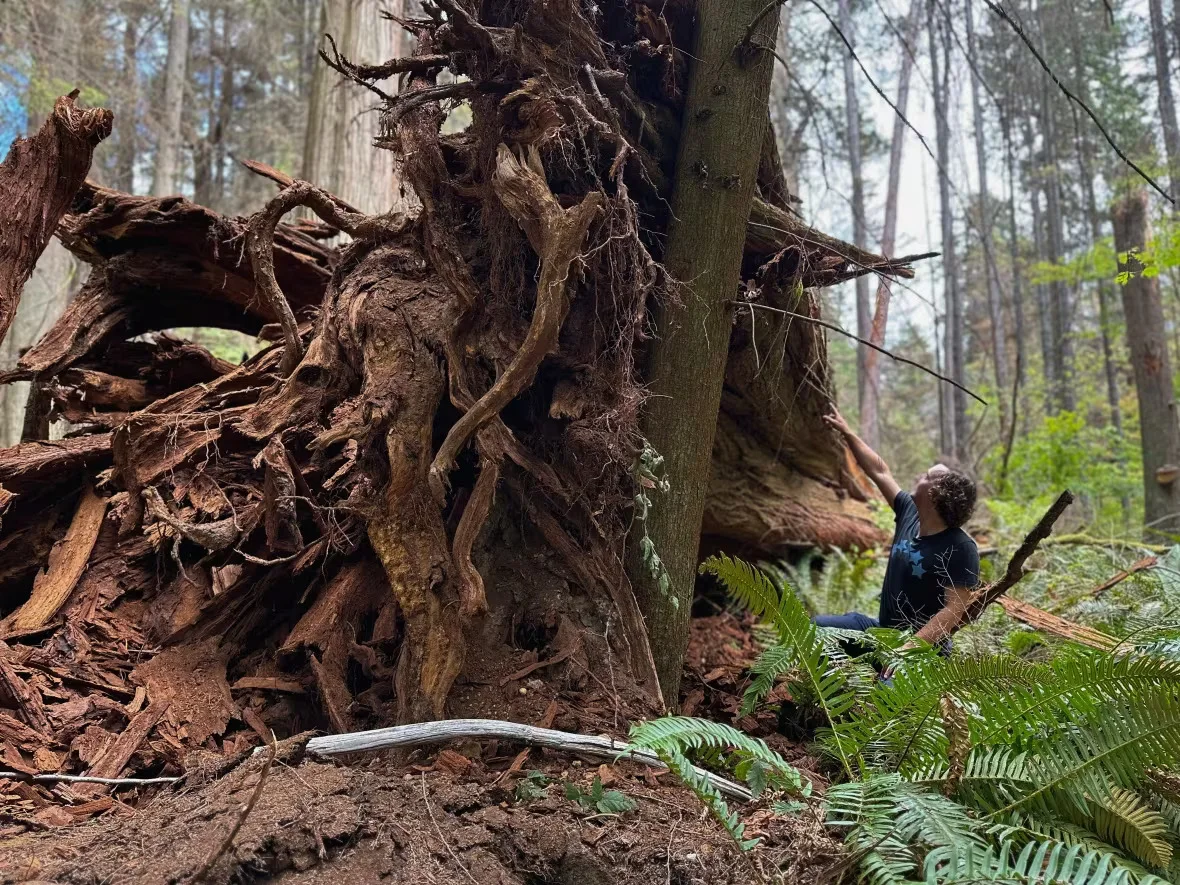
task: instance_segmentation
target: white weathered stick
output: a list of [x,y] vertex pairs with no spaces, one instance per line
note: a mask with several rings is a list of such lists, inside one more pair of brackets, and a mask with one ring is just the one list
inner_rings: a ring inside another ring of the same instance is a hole
[[115,786],[134,786],[175,783],[181,781],[183,777],[131,778],[106,778],[102,777],[59,774],[48,774],[28,775],[13,771],[0,771],[0,779],[51,783],[52,782],[91,783]]
[[[499,720],[475,719],[456,719],[406,725],[361,732],[316,737],[309,740],[306,749],[308,753],[321,756],[334,756],[358,752],[416,746],[467,739],[499,739],[607,759],[622,757],[654,767],[666,768],[657,756],[649,751],[631,748],[626,743],[610,738],[570,733]],[[734,782],[699,768],[698,772],[724,795],[744,801],[752,800],[751,791]]]

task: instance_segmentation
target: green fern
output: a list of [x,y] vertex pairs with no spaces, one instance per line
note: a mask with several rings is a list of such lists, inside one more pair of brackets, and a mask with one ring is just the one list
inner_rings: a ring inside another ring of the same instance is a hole
[[926,859],[925,874],[927,883],[1043,883],[1047,885],[1130,885],[1137,881],[1142,885],[1167,885],[1166,881],[1154,876],[1138,877],[1109,853],[1088,851],[1081,845],[1067,846],[1059,842],[1029,843],[1017,852],[1018,847],[1009,842],[983,849],[971,845],[964,850],[943,849],[932,851]]
[[811,784],[803,779],[799,771],[761,740],[725,724],[689,717],[665,717],[633,726],[628,736],[632,748],[651,750],[693,791],[743,850],[750,850],[758,841],[743,839],[744,826],[719,793],[694,767],[688,757],[689,753],[711,753],[726,757],[738,777],[744,779],[756,798],[767,789],[802,796],[810,795]]
[[[788,586],[780,593],[762,572],[746,563],[723,555],[708,558],[700,567],[702,573],[712,573],[725,583],[730,593],[757,617],[770,622],[777,632],[780,644],[794,654],[800,675],[820,706],[834,731],[838,731],[840,719],[855,703],[856,694],[848,689],[846,674],[841,669],[832,667],[824,649],[824,644],[803,605]],[[853,776],[853,765],[837,738],[835,744],[842,766],[849,777]]]
[[[701,566],[725,582],[735,599],[774,630],[752,670],[753,680],[743,699],[743,713],[753,710],[784,679],[797,702],[812,701],[827,718],[815,735],[820,753],[839,762],[847,782],[833,784],[825,795],[828,824],[841,831],[863,882],[908,883],[921,873],[930,882],[1075,882],[1091,885],[1164,882],[1156,873],[1180,869],[1180,658],[1175,630],[1145,630],[1109,653],[1063,643],[1047,664],[1032,663],[1006,654],[947,659],[926,648],[896,656],[900,635],[886,630],[870,635],[817,628],[787,580],[780,591],[766,574],[738,560],[719,555]],[[729,764],[753,788],[799,789],[798,774],[759,740],[717,723],[671,718],[637,726],[632,739],[658,753],[697,793],[740,845],[747,846],[740,820],[689,764],[690,757]],[[851,640],[871,648],[878,659],[901,663],[891,682],[881,682],[865,659],[850,658],[841,643]]]
[[1164,817],[1134,792],[1115,788],[1109,797],[1094,803],[1092,813],[1094,831],[1099,837],[1120,847],[1148,866],[1163,869],[1170,865],[1173,853],[1172,846],[1168,840],[1168,824]]

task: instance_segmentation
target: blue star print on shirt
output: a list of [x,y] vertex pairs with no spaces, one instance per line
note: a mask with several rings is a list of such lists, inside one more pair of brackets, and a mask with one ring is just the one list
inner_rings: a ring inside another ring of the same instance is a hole
[[912,576],[919,578],[923,577],[926,571],[922,565],[923,558],[922,553],[914,548],[911,540],[905,539],[897,543],[894,549],[901,553],[908,558],[911,566],[911,572]]

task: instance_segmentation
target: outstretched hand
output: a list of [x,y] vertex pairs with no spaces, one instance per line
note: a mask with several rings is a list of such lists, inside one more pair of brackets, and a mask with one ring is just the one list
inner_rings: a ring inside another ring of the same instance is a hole
[[837,409],[833,407],[831,412],[823,416],[824,421],[830,426],[845,436],[851,435],[852,431],[845,419]]

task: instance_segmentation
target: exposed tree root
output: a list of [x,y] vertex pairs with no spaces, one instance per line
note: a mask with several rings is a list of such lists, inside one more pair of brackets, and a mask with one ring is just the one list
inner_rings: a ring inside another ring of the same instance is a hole
[[[180,198],[133,197],[85,183],[58,228],[64,244],[94,268],[69,310],[1,381],[30,379],[46,392],[50,419],[71,421],[71,438],[0,450],[0,616],[35,600],[38,615],[8,633],[3,674],[19,689],[0,693],[0,767],[21,772],[178,774],[195,746],[231,757],[266,733],[371,727],[533,703],[511,684],[539,672],[552,693],[568,692],[574,724],[598,732],[615,721],[589,718],[587,696],[625,717],[662,710],[649,641],[621,560],[632,507],[651,307],[671,291],[660,266],[686,59],[672,45],[691,45],[687,5],[605,4],[593,19],[572,0],[523,0],[510,8],[444,3],[445,17],[419,23],[418,56],[377,66],[332,59],[358,80],[401,70],[405,88],[386,109],[381,145],[392,149],[422,209],[409,216],[362,216],[327,193],[252,163],[283,190],[250,220],[223,217]],[[740,544],[774,556],[796,543],[866,544],[876,539],[861,481],[821,422],[832,393],[823,335],[810,324],[762,311],[733,327],[713,475],[733,480],[709,493],[706,544]],[[842,280],[868,269],[905,276],[909,268],[816,234],[783,209],[785,186],[763,171],[741,274],[767,304],[812,316],[819,304],[807,287]],[[161,332],[200,324],[236,329],[277,342],[237,367]],[[440,98],[469,95],[472,125],[443,136]],[[72,531],[92,487],[106,512]],[[294,205],[308,205],[325,223],[279,221]],[[442,67],[471,85],[445,90],[435,80]],[[550,698],[512,715],[540,719]],[[585,660],[608,662],[602,681]],[[68,532],[70,550],[50,554]],[[353,241],[328,245],[337,230]]]

